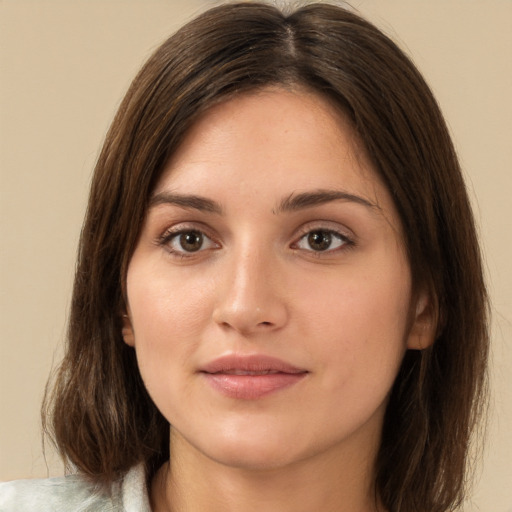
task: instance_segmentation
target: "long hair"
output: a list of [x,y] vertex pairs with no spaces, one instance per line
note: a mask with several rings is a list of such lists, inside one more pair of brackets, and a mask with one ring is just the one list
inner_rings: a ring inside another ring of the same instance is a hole
[[197,118],[214,104],[229,97],[269,86],[303,87],[331,100],[348,116],[371,161],[390,192],[400,216],[415,289],[429,290],[438,324],[436,343],[427,349],[406,354],[390,396],[375,472],[375,494],[391,512],[438,512],[450,510],[463,501],[468,462],[468,447],[484,405],[488,344],[487,299],[475,226],[457,158],[445,122],[430,89],[406,55],[374,26],[349,10],[326,4],[311,4],[287,13],[265,4],[251,2],[222,5],[205,12],[168,39],[148,60],[131,85],[110,128],[96,166],[80,242],[69,325],[66,354],[44,408],[47,424],[63,456],[83,473],[106,485],[137,462],[145,462],[151,472],[169,457],[169,425],[148,396],[139,373],[133,349],[122,342],[120,317],[125,308],[125,274],[146,214],[148,198],[165,165]]

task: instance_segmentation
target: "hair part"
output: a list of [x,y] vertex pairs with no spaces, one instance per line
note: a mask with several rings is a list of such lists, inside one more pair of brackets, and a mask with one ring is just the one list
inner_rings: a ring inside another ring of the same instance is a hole
[[158,48],[133,81],[110,128],[96,166],[79,249],[65,357],[56,376],[54,388],[46,394],[44,418],[62,455],[83,473],[106,485],[139,461],[147,463],[150,474],[169,457],[169,425],[148,396],[138,370],[134,349],[123,344],[121,316],[125,309],[125,275],[146,214],[149,196],[165,165],[198,117],[213,105],[232,96],[273,86],[306,88],[334,102],[349,119],[375,169],[390,192],[400,216],[415,289],[428,292],[433,316],[438,319],[438,335],[434,345],[422,351],[407,351],[390,397],[375,474],[376,494],[389,512],[440,512],[450,510],[464,499],[470,439],[484,410],[488,345],[487,298],[475,225],[456,154],[439,107],[422,77],[403,52],[374,26],[348,10],[324,3],[307,5],[286,14],[270,5],[250,2],[216,6],[187,24]]

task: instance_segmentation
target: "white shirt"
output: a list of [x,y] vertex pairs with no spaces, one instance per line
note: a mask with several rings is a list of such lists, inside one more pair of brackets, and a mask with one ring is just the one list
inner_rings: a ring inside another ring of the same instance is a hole
[[151,512],[146,485],[146,478],[143,465],[134,466],[121,480],[115,482],[110,493],[101,490],[97,486],[78,475],[73,475],[57,478],[25,480],[17,480],[0,484],[0,512]]

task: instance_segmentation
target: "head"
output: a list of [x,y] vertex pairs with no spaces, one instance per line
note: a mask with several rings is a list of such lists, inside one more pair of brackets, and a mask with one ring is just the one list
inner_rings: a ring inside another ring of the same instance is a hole
[[134,80],[115,117],[96,166],[81,240],[70,320],[68,350],[55,387],[53,421],[56,439],[64,455],[84,472],[105,483],[141,460],[153,469],[169,457],[169,424],[149,396],[140,375],[134,350],[123,339],[124,315],[129,313],[127,274],[147,216],[150,199],[191,133],[214,109],[276,90],[307,95],[333,108],[372,175],[387,194],[397,219],[401,243],[410,276],[408,320],[420,314],[426,334],[404,353],[388,397],[375,467],[375,491],[388,510],[446,510],[462,496],[469,441],[480,411],[487,351],[486,297],[476,232],[460,169],[444,120],[427,85],[408,58],[377,29],[351,12],[327,4],[306,6],[286,15],[268,4],[244,3],[215,7],[187,25],[156,50]]

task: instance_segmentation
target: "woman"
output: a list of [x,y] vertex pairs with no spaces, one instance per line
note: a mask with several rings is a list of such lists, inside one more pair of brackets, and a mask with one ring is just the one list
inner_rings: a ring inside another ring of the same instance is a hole
[[158,49],[134,80],[111,127],[96,168],[82,236],[71,314],[67,352],[50,399],[48,425],[63,456],[78,469],[78,476],[60,480],[8,483],[0,490],[7,510],[53,509],[74,510],[203,510],[448,511],[463,500],[469,441],[481,411],[487,354],[486,295],[473,219],[453,147],[439,109],[419,73],[399,49],[372,25],[342,8],[316,3],[286,15],[265,4],[245,3],[216,7],[185,26]]

